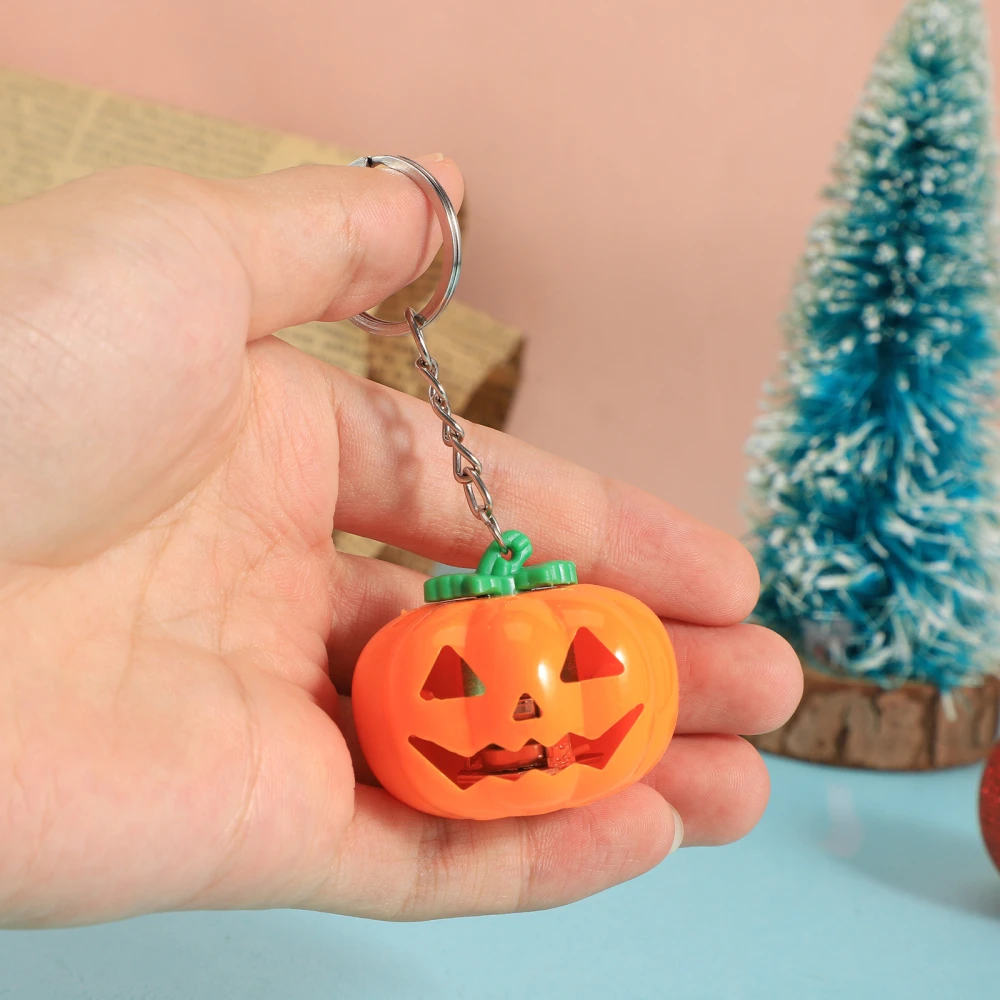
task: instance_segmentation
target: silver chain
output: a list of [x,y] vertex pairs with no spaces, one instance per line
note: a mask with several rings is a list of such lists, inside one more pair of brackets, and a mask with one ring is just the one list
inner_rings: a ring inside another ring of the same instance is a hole
[[429,352],[422,332],[424,324],[411,307],[404,313],[418,351],[415,365],[428,383],[428,397],[432,407],[442,423],[442,439],[445,445],[452,449],[454,479],[463,486],[468,505],[473,515],[488,528],[505,554],[508,550],[503,540],[503,534],[493,510],[493,501],[489,490],[482,477],[483,468],[481,462],[464,443],[465,431],[453,415],[446,392],[440,381],[438,364]]

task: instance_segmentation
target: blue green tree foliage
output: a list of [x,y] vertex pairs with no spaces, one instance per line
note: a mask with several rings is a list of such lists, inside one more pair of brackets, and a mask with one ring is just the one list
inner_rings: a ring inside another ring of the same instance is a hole
[[1000,661],[996,591],[998,502],[993,469],[992,412],[997,323],[993,242],[994,160],[990,82],[983,13],[977,0],[911,0],[885,44],[842,149],[827,207],[811,234],[789,316],[784,375],[751,439],[754,536],[763,584],[756,619],[784,634],[812,665],[893,685],[909,679],[931,682],[943,690],[978,681]]

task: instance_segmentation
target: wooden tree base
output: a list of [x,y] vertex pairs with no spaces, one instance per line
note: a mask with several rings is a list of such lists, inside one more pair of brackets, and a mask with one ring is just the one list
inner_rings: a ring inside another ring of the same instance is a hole
[[839,766],[885,770],[916,771],[958,766],[981,760],[990,752],[996,734],[1000,709],[1000,682],[990,677],[982,686],[957,689],[951,695],[954,712],[948,714],[940,692],[931,685],[909,683],[891,691],[862,680],[832,676],[804,666],[805,684],[804,696],[794,716],[785,726],[771,733],[749,739],[759,749],[814,762]]

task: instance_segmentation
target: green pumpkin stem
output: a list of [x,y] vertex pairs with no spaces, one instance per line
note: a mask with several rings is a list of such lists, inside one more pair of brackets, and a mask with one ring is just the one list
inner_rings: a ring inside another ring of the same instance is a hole
[[530,538],[522,532],[512,529],[503,533],[502,538],[508,554],[504,554],[498,541],[494,540],[486,549],[475,572],[447,574],[429,579],[424,583],[424,601],[431,603],[477,597],[507,596],[549,587],[577,584],[576,565],[570,561],[552,561],[529,567],[524,565],[534,551]]

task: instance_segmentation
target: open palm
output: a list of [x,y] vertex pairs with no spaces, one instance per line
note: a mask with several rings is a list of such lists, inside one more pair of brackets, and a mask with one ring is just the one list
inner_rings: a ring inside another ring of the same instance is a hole
[[[650,497],[568,465],[493,431],[471,429],[505,518],[534,537],[540,558],[575,558],[583,579],[632,591],[664,618],[678,652],[682,689],[678,737],[645,782],[594,806],[526,820],[459,822],[421,816],[370,784],[351,744],[349,681],[356,654],[379,626],[420,600],[420,577],[411,570],[335,552],[330,535],[335,526],[455,564],[471,564],[488,539],[469,517],[437,446],[434,416],[417,401],[318,363],[268,334],[316,318],[340,319],[373,305],[412,279],[431,259],[439,234],[428,204],[411,182],[387,172],[310,166],[238,182],[209,182],[159,170],[133,169],[97,175],[0,211],[0,886],[0,923],[31,926],[86,922],[169,908],[300,906],[404,919],[555,905],[632,877],[657,863],[675,842],[683,815],[686,843],[719,843],[744,834],[759,817],[767,797],[767,775],[754,751],[734,734],[770,729],[789,715],[800,692],[798,663],[779,638],[741,621],[756,600],[755,568],[740,545]],[[425,161],[458,201],[462,180],[452,162]]]

